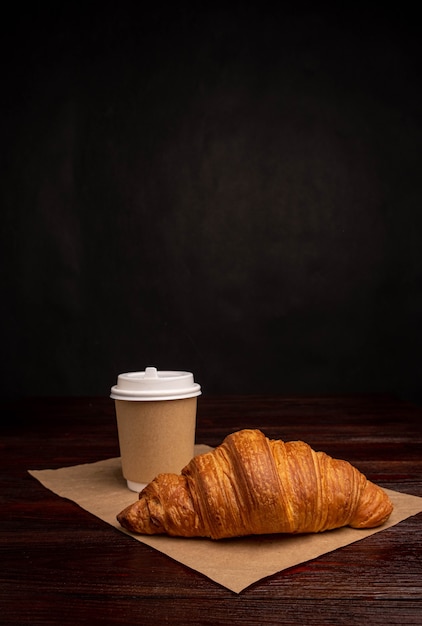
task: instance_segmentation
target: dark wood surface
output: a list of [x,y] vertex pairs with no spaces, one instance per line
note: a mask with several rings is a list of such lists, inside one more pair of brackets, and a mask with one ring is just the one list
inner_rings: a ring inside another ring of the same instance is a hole
[[[247,624],[337,624],[422,624],[422,514],[410,518],[386,531],[260,581],[238,595],[148,547],[132,540],[73,504],[53,494],[27,473],[28,469],[55,468],[114,457],[119,454],[113,402],[107,398],[51,398],[20,401],[3,405],[0,443],[1,509],[0,624],[73,624]],[[333,456],[347,459],[379,485],[422,497],[422,409],[387,396],[273,397],[200,397],[198,411],[197,442],[217,446],[228,432],[254,426],[273,438],[301,439]]]

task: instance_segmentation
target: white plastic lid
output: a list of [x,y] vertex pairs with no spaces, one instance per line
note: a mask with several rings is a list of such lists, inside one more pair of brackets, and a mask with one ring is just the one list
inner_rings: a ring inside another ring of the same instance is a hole
[[201,395],[201,389],[200,385],[194,382],[193,374],[189,372],[177,371],[159,371],[154,367],[147,367],[144,371],[123,373],[118,376],[117,384],[111,388],[111,393],[110,397],[114,399],[132,401],[153,401],[183,399]]

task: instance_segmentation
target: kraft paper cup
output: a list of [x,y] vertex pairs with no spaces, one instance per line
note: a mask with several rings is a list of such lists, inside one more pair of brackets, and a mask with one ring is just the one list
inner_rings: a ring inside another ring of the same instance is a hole
[[129,489],[138,492],[160,473],[179,473],[194,455],[194,451],[197,405],[197,398],[201,393],[201,389],[190,372],[160,371],[153,367],[147,367],[144,372],[131,372],[119,375],[117,385],[112,387],[111,396],[115,401],[116,415],[123,476],[126,480]]

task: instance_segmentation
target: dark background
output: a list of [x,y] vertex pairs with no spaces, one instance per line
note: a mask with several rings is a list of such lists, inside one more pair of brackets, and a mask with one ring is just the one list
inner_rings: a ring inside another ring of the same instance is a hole
[[46,3],[5,16],[2,22],[2,217],[1,221],[2,289],[2,395],[107,394],[118,373],[147,367],[192,370],[206,393],[391,392],[416,401],[420,400],[422,287],[421,213],[421,82],[419,21],[405,9],[364,12],[271,8],[267,4],[231,3],[225,8],[192,8],[184,2],[169,6],[103,3],[99,9],[87,2],[82,12],[70,4]]

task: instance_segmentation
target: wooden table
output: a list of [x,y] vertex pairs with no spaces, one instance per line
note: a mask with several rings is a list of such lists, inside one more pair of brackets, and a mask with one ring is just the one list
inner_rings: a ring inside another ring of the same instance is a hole
[[[384,532],[258,582],[237,595],[158,552],[124,535],[72,503],[53,494],[27,473],[27,469],[57,468],[119,456],[113,402],[107,398],[48,398],[14,402],[3,406],[1,432],[1,511],[0,624],[73,624],[184,624],[241,624],[255,626],[261,624],[401,624],[422,624],[422,515],[414,516]],[[422,497],[422,409],[385,396],[317,397],[200,397],[198,411],[197,442],[217,446],[230,431],[256,426],[273,438],[301,439],[335,457],[347,459],[379,485]]]

